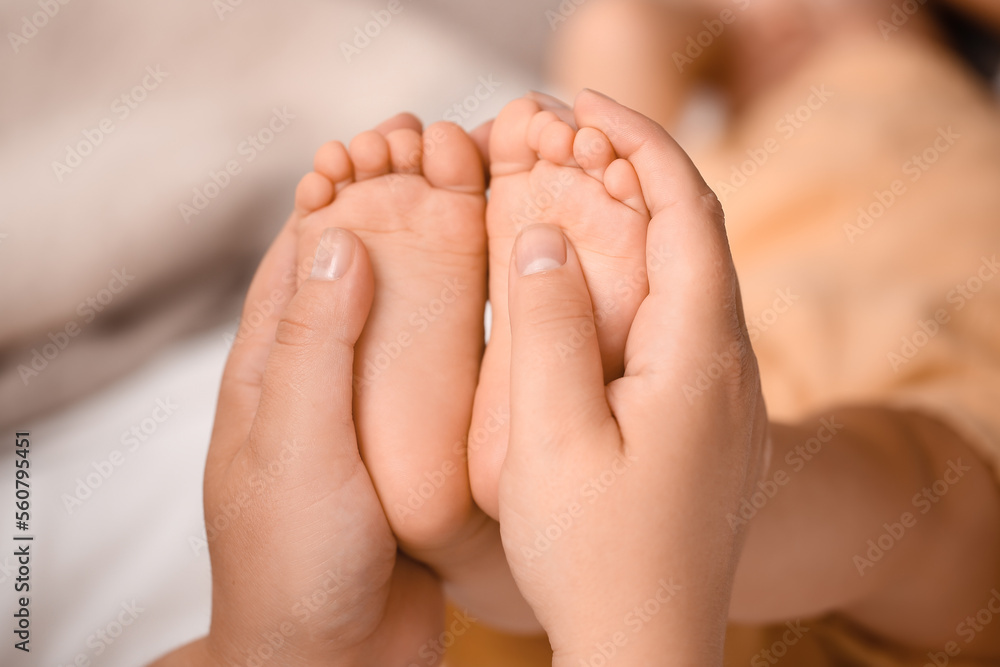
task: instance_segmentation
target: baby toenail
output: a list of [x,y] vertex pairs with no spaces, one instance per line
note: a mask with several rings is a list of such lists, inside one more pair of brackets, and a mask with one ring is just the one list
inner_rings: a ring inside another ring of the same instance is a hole
[[556,269],[564,265],[567,257],[566,242],[561,230],[551,225],[538,224],[527,227],[519,234],[515,244],[515,254],[518,271],[521,276],[526,276],[545,271]]

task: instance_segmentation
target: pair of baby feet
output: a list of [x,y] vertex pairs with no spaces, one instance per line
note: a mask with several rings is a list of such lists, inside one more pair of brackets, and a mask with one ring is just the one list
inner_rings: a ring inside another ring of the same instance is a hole
[[[352,230],[365,244],[371,257],[376,289],[370,316],[355,351],[355,416],[361,453],[400,547],[438,572],[455,600],[484,621],[514,632],[538,629],[508,573],[499,538],[498,484],[509,432],[510,328],[507,312],[507,287],[512,248],[517,234],[528,225],[543,223],[560,226],[578,254],[593,301],[597,330],[569,331],[560,354],[571,355],[585,337],[597,335],[607,383],[623,374],[626,338],[637,310],[648,291],[646,233],[650,218],[635,164],[616,153],[616,141],[635,142],[639,115],[596,93],[585,91],[572,109],[536,93],[509,103],[492,125],[487,146],[480,146],[459,127],[442,121],[424,129],[416,118],[404,113],[353,139],[348,146],[331,141],[316,152],[313,171],[298,184],[292,223],[297,226],[300,281],[307,277],[324,229],[336,227]],[[484,351],[484,312],[488,297],[492,310],[492,328]]]

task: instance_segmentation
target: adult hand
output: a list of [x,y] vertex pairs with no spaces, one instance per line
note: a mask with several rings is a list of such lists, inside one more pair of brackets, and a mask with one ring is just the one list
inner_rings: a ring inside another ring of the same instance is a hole
[[[649,291],[634,320],[626,346],[624,376],[605,386],[591,298],[576,253],[558,228],[545,225],[526,227],[516,240],[510,272],[510,312],[512,333],[510,442],[500,479],[500,524],[505,549],[518,584],[549,636],[555,655],[553,665],[607,664],[612,665],[721,665],[729,599],[743,536],[726,522],[759,477],[768,441],[768,429],[755,358],[746,333],[736,276],[726,238],[721,208],[688,158],[658,124],[589,91],[576,100],[576,118],[603,131],[638,175],[652,219],[646,236]],[[704,373],[717,379],[706,388],[696,381]]]
[[353,349],[367,318],[373,295],[372,269],[364,245],[350,232],[328,229],[319,248],[312,276],[295,292],[295,232],[287,225],[268,252],[250,288],[237,338],[225,370],[205,475],[205,514],[212,564],[213,604],[209,636],[174,653],[158,664],[248,664],[405,666],[416,660],[424,643],[440,631],[444,614],[440,584],[427,569],[401,556],[367,471],[359,456],[352,413]]

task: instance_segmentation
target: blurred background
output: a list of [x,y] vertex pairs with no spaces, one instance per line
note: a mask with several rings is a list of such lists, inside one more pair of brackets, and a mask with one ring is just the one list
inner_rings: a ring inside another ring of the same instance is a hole
[[[705,170],[727,175],[732,162],[709,154],[736,115],[750,115],[755,96],[776,86],[817,41],[819,18],[834,5],[861,6],[854,0],[677,0],[672,3],[618,3],[601,0],[288,0],[278,4],[237,0],[178,0],[162,3],[110,0],[5,0],[0,7],[5,43],[0,52],[0,427],[32,432],[35,559],[32,654],[24,657],[3,644],[0,663],[34,665],[137,665],[205,632],[209,610],[209,573],[201,511],[201,476],[217,388],[245,287],[261,255],[291,209],[295,184],[310,169],[313,151],[330,138],[344,141],[401,110],[413,111],[426,122],[444,118],[471,130],[531,88],[570,96],[584,85],[604,90],[673,128],[693,152],[706,147]],[[931,32],[987,96],[996,94],[997,3],[974,0],[930,5],[894,17],[891,3],[875,3],[860,10],[873,39],[896,39],[896,31]],[[725,11],[741,19],[724,53],[705,55],[731,23]],[[15,559],[0,555],[0,588],[10,590]],[[0,473],[0,498],[11,497],[10,475]],[[745,67],[719,67],[719,63],[752,62]]]

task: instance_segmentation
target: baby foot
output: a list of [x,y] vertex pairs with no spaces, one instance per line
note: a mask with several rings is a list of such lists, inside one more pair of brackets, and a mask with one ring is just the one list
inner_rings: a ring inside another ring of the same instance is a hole
[[322,230],[333,225],[352,230],[365,242],[374,270],[375,294],[370,316],[355,351],[355,416],[361,453],[400,546],[412,557],[429,565],[444,582],[447,593],[457,605],[482,622],[513,632],[538,632],[538,624],[514,583],[502,550],[498,526],[475,506],[470,492],[466,443],[483,345],[483,317],[486,287],[485,179],[480,155],[473,141],[455,125],[437,122],[422,133],[418,119],[404,113],[355,138],[348,149],[334,141],[317,152],[314,173],[305,176],[297,192],[295,218],[300,231],[299,251],[301,279],[307,276]]
[[322,146],[315,156],[314,171],[303,178],[296,193],[299,239],[300,273],[307,275],[323,229],[335,226],[351,230],[366,243],[373,267],[376,290],[370,316],[355,350],[355,414],[361,454],[400,546],[416,558],[460,540],[486,520],[471,501],[465,447],[483,345],[483,317],[486,281],[485,184],[479,150],[463,130],[449,123],[436,123],[422,132],[418,119],[404,114],[354,138],[349,147],[335,141]]
[[[639,305],[648,292],[645,254],[646,232],[650,217],[633,164],[618,157],[606,132],[581,123],[579,131],[565,121],[573,119],[569,108],[557,108],[544,96],[531,96],[508,103],[495,121],[490,138],[491,194],[486,214],[489,239],[489,295],[493,316],[490,338],[482,364],[469,440],[469,457],[472,488],[477,504],[493,517],[498,517],[497,484],[507,445],[509,424],[494,416],[509,414],[510,330],[507,306],[508,272],[514,239],[523,227],[539,222],[560,226],[577,251],[592,298],[596,322],[596,332],[607,382],[622,375],[625,341]],[[576,331],[568,329],[558,351],[563,358],[581,347],[584,339],[595,334],[594,330]],[[614,134],[615,125],[606,129]]]

